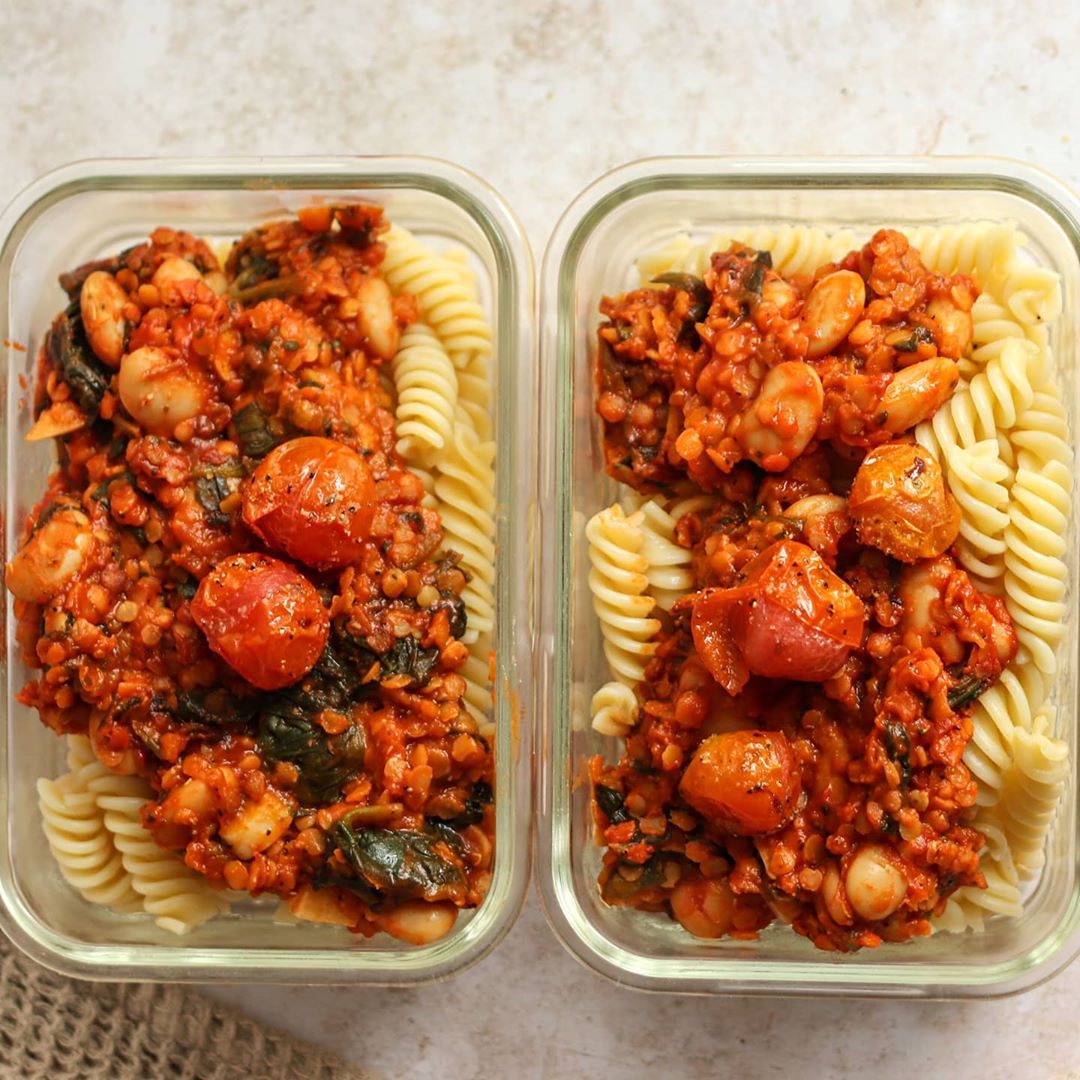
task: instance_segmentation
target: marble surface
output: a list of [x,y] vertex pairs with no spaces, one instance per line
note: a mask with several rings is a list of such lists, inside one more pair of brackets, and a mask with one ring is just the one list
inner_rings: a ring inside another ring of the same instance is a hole
[[[46,169],[85,156],[419,152],[455,160],[489,179],[517,209],[538,256],[561,207],[592,178],[620,162],[653,154],[981,154],[1023,157],[1080,186],[1080,104],[1074,62],[1080,50],[1080,7],[1069,0],[1036,3],[845,0],[692,4],[569,2],[483,4],[449,0],[418,4],[98,0],[87,2],[0,0],[1,202]],[[779,1076],[799,1071],[814,1076],[1080,1077],[1080,964],[1021,998],[983,1004],[695,999],[643,995],[606,984],[563,953],[531,899],[523,917],[492,957],[450,984],[400,992],[300,988],[220,989],[213,993],[390,1077],[477,1078]]]

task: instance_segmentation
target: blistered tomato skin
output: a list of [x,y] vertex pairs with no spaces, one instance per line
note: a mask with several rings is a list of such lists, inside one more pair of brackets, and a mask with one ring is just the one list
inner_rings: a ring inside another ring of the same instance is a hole
[[254,471],[243,492],[243,518],[248,527],[269,546],[321,571],[351,564],[360,557],[363,543],[370,533],[376,498],[374,479],[361,455],[338,441],[317,437],[303,437],[286,442],[272,450]]
[[782,540],[766,549],[748,565],[744,582],[733,589],[705,589],[693,599],[691,625],[696,650],[710,673],[731,695],[739,693],[751,674],[804,681],[823,681],[842,666],[852,648],[861,645],[865,614],[863,605],[851,588],[808,545]]
[[801,782],[790,743],[781,731],[734,731],[708,737],[698,747],[680,782],[680,792],[689,804],[712,823],[735,835],[769,834],[782,828],[794,814],[801,791]]
[[259,689],[276,690],[294,683],[310,671],[326,646],[329,632],[329,615],[313,585],[291,565],[260,553],[233,555],[219,564],[202,580],[190,606],[193,619],[206,636],[210,647],[246,680]]

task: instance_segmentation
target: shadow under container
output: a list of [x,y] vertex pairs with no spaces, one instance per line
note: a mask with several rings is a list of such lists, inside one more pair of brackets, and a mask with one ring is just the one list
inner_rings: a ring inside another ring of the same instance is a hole
[[[538,766],[537,855],[541,892],[550,921],[567,948],[582,962],[620,983],[653,990],[701,993],[784,994],[844,994],[921,997],[993,997],[1030,988],[1059,970],[1080,951],[1080,891],[1075,764],[1048,840],[1046,864],[1018,919],[995,918],[982,933],[945,934],[845,955],[824,953],[783,925],[772,925],[753,941],[696,939],[667,917],[604,905],[597,884],[602,851],[595,842],[586,763],[596,753],[613,760],[622,743],[590,730],[589,698],[609,677],[587,579],[589,567],[585,522],[617,497],[618,488],[604,472],[599,419],[595,416],[593,367],[601,298],[638,286],[633,262],[686,230],[698,241],[733,228],[801,225],[854,232],[860,244],[881,226],[910,227],[986,220],[1016,223],[1036,261],[1061,274],[1065,308],[1050,337],[1074,443],[1078,426],[1076,366],[1080,344],[1080,204],[1062,184],[1032,168],[1008,161],[955,159],[814,161],[697,159],[650,159],[616,169],[584,191],[560,220],[545,254],[541,290],[542,431],[553,440],[541,453],[541,502],[553,511],[542,562],[544,580],[561,584],[542,594],[537,745]],[[1077,532],[1075,506],[1068,525],[1069,619],[1051,699],[1057,706],[1057,734],[1068,741],[1074,764],[1077,750]]]
[[414,984],[455,974],[488,952],[511,926],[522,903],[530,870],[530,741],[521,704],[531,693],[532,527],[535,511],[535,353],[532,337],[533,281],[530,249],[503,199],[477,177],[443,161],[409,158],[88,161],[60,168],[24,190],[0,218],[0,333],[6,362],[0,375],[6,408],[0,472],[5,486],[4,558],[9,558],[56,462],[53,443],[26,443],[37,353],[53,318],[67,304],[57,274],[142,241],[155,226],[168,225],[216,241],[229,241],[255,226],[313,204],[370,201],[385,205],[389,218],[437,247],[465,248],[494,337],[492,409],[496,443],[496,681],[494,690],[496,839],[491,889],[479,909],[462,913],[450,935],[430,946],[410,947],[385,935],[366,939],[331,926],[274,923],[275,898],[239,901],[229,913],[176,938],[144,916],[121,916],[85,902],[59,875],[42,832],[34,781],[64,772],[64,744],[14,697],[29,676],[15,646],[12,601],[5,591],[7,663],[2,671],[4,702],[0,725],[0,927],[31,957],[62,973],[89,978],[217,982]]

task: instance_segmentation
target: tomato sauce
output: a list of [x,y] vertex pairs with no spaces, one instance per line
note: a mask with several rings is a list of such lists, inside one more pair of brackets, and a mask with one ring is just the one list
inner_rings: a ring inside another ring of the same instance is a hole
[[208,244],[180,231],[157,228],[145,243],[61,277],[72,304],[55,322],[41,356],[36,429],[57,436],[61,460],[9,570],[22,653],[37,674],[19,695],[58,733],[86,733],[105,765],[147,778],[156,793],[143,815],[153,837],[218,886],[279,894],[304,916],[342,923],[365,935],[383,928],[412,940],[416,923],[394,914],[419,901],[439,905],[444,933],[458,908],[479,905],[490,882],[494,819],[492,747],[464,703],[465,574],[443,549],[439,514],[423,506],[424,486],[395,453],[394,418],[379,373],[417,309],[411,296],[392,297],[379,275],[386,221],[379,206],[358,205],[305,210],[297,219],[262,225],[233,245],[223,268]]
[[685,514],[675,536],[691,553],[695,590],[673,604],[638,692],[641,713],[618,762],[590,761],[596,822],[606,848],[599,888],[609,903],[669,914],[699,937],[749,936],[778,919],[826,950],[846,950],[929,934],[933,917],[960,886],[986,886],[978,866],[983,837],[967,823],[978,789],[961,756],[972,734],[971,706],[1016,654],[1016,635],[1001,599],[980,593],[951,552],[961,518],[936,461],[913,443],[913,428],[944,404],[956,383],[955,362],[971,344],[970,308],[978,288],[969,278],[932,274],[901,234],[883,229],[862,249],[808,277],[784,279],[766,255],[738,246],[714,255],[703,280],[672,273],[650,288],[603,300],[596,379],[608,472],[644,494],[713,493],[712,507]]

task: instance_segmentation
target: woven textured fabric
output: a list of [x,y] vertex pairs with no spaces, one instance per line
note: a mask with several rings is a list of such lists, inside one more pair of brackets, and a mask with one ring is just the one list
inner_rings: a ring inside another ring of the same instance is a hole
[[320,1050],[260,1024],[185,987],[154,984],[85,983],[62,977],[34,964],[0,935],[0,1077],[24,1080],[159,1080],[226,1080],[280,1077],[292,1080],[375,1080],[370,1074],[352,1068]]

